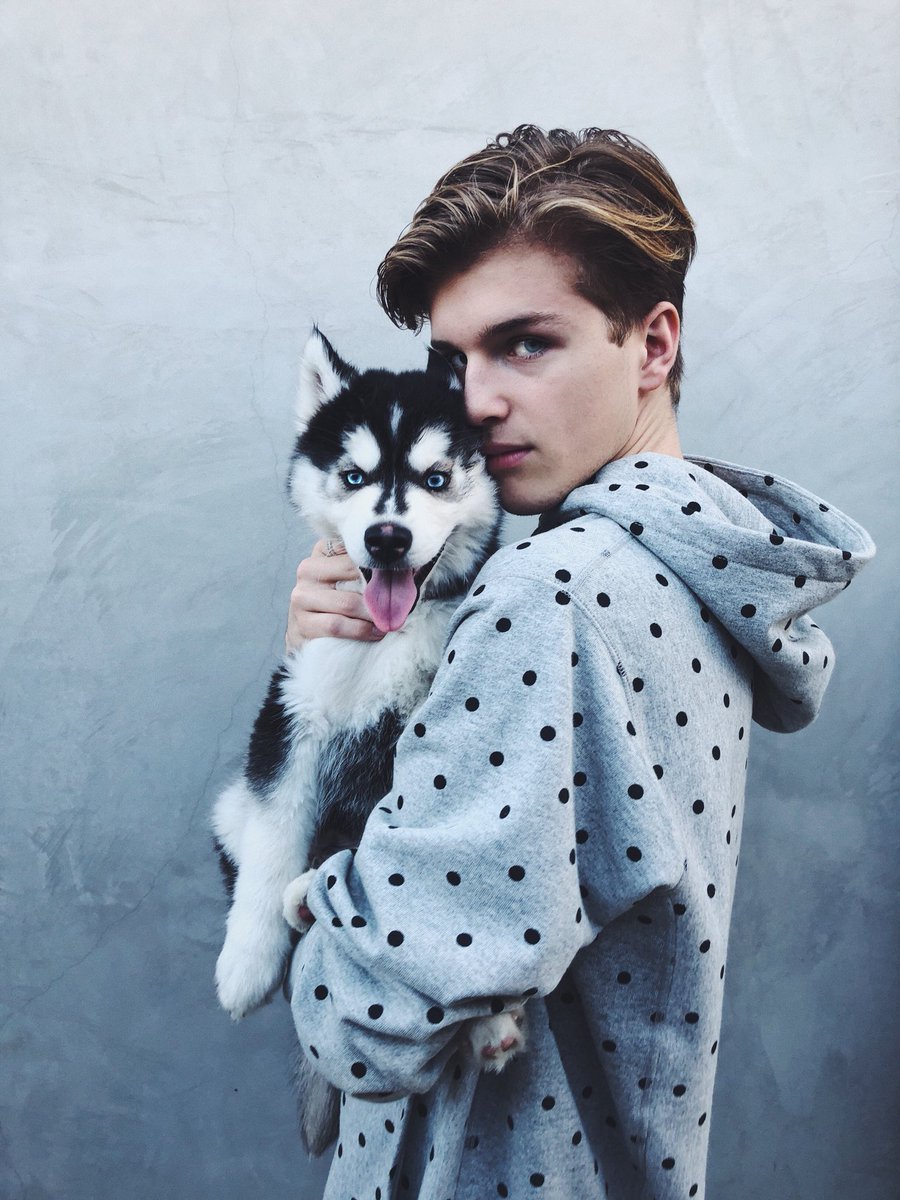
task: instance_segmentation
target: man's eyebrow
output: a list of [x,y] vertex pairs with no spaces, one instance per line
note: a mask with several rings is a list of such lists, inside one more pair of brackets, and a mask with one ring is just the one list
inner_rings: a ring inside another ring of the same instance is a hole
[[[476,337],[476,343],[483,343],[520,330],[538,325],[543,327],[560,325],[565,322],[560,315],[552,312],[531,311],[522,314],[518,314],[503,321],[482,327]],[[452,343],[432,338],[431,347],[440,354],[457,349]]]

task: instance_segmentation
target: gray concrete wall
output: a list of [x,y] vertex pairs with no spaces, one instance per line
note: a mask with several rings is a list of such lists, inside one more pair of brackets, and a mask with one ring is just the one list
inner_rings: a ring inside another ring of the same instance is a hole
[[891,0],[731,3],[582,0],[424,3],[281,0],[8,0],[0,9],[2,80],[2,426],[2,908],[0,1194],[13,1200],[274,1200],[320,1196],[323,1166],[309,1166],[294,1137],[284,1067],[292,1030],[283,1004],[234,1027],[217,1008],[211,983],[224,909],[206,826],[211,798],[236,767],[279,644],[294,568],[309,543],[282,496],[298,350],[313,318],[360,364],[419,364],[423,347],[388,324],[371,297],[375,266],[442,168],[514,123],[618,126],[650,143],[673,172],[699,225],[700,255],[688,283],[684,445],[795,476],[865,523],[880,544],[880,559],[821,618],[837,644],[839,667],[821,720],[799,736],[756,735],[712,1140],[711,1195],[716,1200],[873,1200],[891,1195],[894,1067],[888,897],[895,860],[892,639],[896,620],[896,329],[887,322],[899,261],[894,229],[897,20]]

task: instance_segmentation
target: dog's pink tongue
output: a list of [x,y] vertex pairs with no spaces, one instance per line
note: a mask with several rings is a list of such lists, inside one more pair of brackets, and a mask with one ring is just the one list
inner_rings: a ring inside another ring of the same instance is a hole
[[376,626],[382,632],[396,631],[402,627],[416,601],[417,593],[412,570],[397,571],[374,569],[370,580],[364,590],[364,599]]

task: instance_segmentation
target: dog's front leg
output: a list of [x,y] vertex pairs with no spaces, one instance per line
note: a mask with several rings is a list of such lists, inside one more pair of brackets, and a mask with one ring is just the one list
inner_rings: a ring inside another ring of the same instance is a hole
[[296,832],[278,811],[277,803],[254,800],[242,831],[233,903],[228,916],[225,942],[216,966],[216,983],[220,1004],[236,1020],[267,1001],[279,986],[290,949],[290,931],[282,916],[282,894],[287,883],[298,874],[304,864],[303,848],[298,847]]

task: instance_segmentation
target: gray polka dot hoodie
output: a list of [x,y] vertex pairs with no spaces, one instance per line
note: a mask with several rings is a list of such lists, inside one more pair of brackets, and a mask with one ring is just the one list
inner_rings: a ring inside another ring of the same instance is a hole
[[[340,1135],[326,1191],[327,1200],[550,1198],[554,1200],[668,1200],[702,1197],[730,915],[738,860],[750,722],[775,730],[796,731],[814,719],[835,661],[832,646],[807,612],[840,592],[875,549],[863,528],[786,480],[724,463],[647,454],[611,462],[541,522],[540,532],[495,554],[457,612],[430,696],[398,743],[393,790],[372,813],[358,851],[335,854],[319,870],[307,902],[318,920],[299,946],[292,969],[293,1013],[302,1050],[342,1092]],[[462,1023],[525,1002],[528,1047],[499,1074],[482,1073],[462,1034]]]

